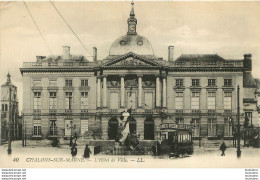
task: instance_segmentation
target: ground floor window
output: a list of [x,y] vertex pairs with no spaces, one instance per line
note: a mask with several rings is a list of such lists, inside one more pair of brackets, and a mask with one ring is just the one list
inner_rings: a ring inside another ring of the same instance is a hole
[[81,135],[85,135],[83,134],[86,133],[88,130],[88,120],[86,119],[82,119],[81,122]]
[[208,136],[216,136],[216,119],[214,118],[209,118],[208,121]]
[[56,136],[57,134],[57,129],[56,120],[50,120],[50,136]]
[[233,135],[232,131],[233,133],[233,123],[234,123],[232,118],[231,117],[227,117],[225,118],[224,119],[224,136],[231,136]]
[[41,126],[39,125],[34,125],[33,135],[38,136],[42,135],[41,134]]
[[71,124],[72,120],[65,120],[65,136],[71,136],[71,132],[72,130],[71,131],[72,126],[72,122]]
[[147,140],[154,140],[154,123],[153,119],[149,118],[147,118],[144,122],[144,139]]
[[199,137],[200,135],[200,118],[192,118],[192,136],[195,137]]
[[33,135],[36,136],[41,136],[41,121],[39,120],[34,120],[33,123]]
[[117,136],[118,130],[118,124],[119,124],[117,119],[115,118],[113,118],[109,120],[108,125],[108,136],[109,140],[115,140]]

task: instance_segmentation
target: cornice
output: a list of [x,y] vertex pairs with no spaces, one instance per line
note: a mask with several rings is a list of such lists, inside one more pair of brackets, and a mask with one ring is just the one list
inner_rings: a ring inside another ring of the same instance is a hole
[[100,66],[102,67],[82,68],[75,67],[63,68],[20,68],[20,72],[23,74],[24,73],[46,73],[44,72],[53,73],[73,72],[94,72],[100,70],[112,70],[110,69],[119,70],[147,70],[152,69],[165,70],[171,72],[243,72],[243,67],[182,67],[156,66]]
[[75,68],[69,67],[71,68],[50,68],[52,69],[48,68],[20,68],[20,72],[23,74],[24,73],[40,73],[42,72],[55,73],[72,72],[93,72],[97,69],[93,68]]

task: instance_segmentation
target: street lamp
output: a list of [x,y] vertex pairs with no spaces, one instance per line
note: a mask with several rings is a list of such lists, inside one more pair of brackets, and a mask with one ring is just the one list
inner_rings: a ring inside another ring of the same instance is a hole
[[237,118],[238,122],[237,127],[238,125],[237,132],[237,139],[238,137],[237,142],[237,158],[240,158],[241,156],[240,141],[240,107],[239,94],[240,88],[238,84],[237,89],[237,103],[238,101],[237,106]]
[[8,154],[11,154],[12,151],[11,146],[11,130],[12,124],[11,126],[12,118],[13,118],[12,115],[12,108],[11,97],[11,93],[12,91],[10,86],[9,91],[9,121],[8,126],[9,124],[8,133],[8,148],[7,150]]
[[74,129],[76,129],[76,125],[75,124],[74,126],[72,121],[70,121],[70,125],[67,124],[67,129],[69,130],[70,128],[71,132],[70,141],[70,145],[69,146],[71,147],[73,143],[72,140],[72,134]]

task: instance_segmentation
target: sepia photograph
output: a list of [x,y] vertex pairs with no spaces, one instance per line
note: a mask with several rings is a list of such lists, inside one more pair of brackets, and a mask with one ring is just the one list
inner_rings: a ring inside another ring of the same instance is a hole
[[0,6],[0,45],[1,123],[0,168],[260,168],[260,27],[260,2],[254,1],[80,1],[1,1]]

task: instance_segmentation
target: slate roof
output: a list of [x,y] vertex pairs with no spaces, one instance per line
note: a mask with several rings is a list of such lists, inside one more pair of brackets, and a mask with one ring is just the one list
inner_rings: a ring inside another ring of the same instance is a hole
[[67,62],[65,61],[72,62],[70,61],[75,62],[90,62],[82,55],[72,55],[71,54],[70,59],[66,60],[63,59],[63,56],[55,55],[53,56],[49,56],[41,60],[41,62],[58,62],[62,61]]
[[187,61],[185,62],[190,61],[225,61],[225,59],[216,54],[182,54],[180,57],[175,60],[175,62],[183,61]]

